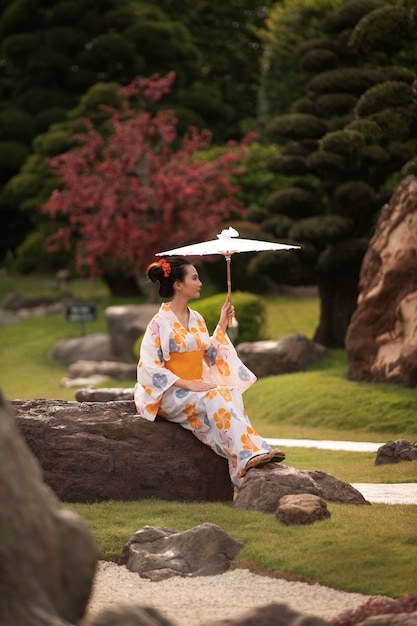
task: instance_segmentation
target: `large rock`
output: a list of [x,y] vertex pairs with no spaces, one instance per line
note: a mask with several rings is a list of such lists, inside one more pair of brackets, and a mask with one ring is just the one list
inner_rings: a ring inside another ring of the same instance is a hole
[[137,358],[133,351],[134,345],[137,340],[145,331],[148,323],[159,309],[159,305],[153,304],[146,304],[144,305],[128,305],[110,306],[105,310],[105,314],[112,352],[118,360],[135,363]]
[[268,464],[262,467],[250,469],[245,477],[234,504],[234,508],[249,510],[258,510],[269,513],[275,513],[283,496],[294,494],[312,494],[320,497],[327,501],[331,501],[352,504],[369,504],[362,495],[351,485],[324,472],[318,471],[299,470],[282,464]]
[[110,339],[106,333],[95,333],[84,336],[70,339],[59,340],[50,351],[50,355],[54,358],[62,360],[70,364],[82,360],[107,361],[117,360],[111,350]]
[[110,499],[127,501],[148,498],[184,501],[232,501],[233,489],[229,476],[227,460],[217,455],[209,448],[197,440],[192,433],[175,424],[162,420],[151,423],[137,414],[133,401],[85,403],[38,399],[34,400],[14,400],[13,404],[22,434],[41,465],[46,483],[52,488],[61,499],[70,502],[97,502]]
[[98,550],[84,521],[74,513],[62,507],[55,495],[43,482],[40,467],[18,431],[11,406],[0,393],[0,527],[1,581],[0,626],[61,626],[77,623],[86,610],[98,555]]
[[238,355],[245,364],[258,378],[289,373],[304,371],[310,366],[317,361],[328,354],[328,350],[323,346],[310,340],[302,334],[297,333],[275,340],[270,340],[240,343],[237,347]]
[[129,570],[153,581],[158,581],[175,576],[189,577],[218,575],[228,570],[232,561],[245,544],[230,537],[227,533],[215,524],[205,523],[191,529],[180,532],[167,528],[147,526],[136,532],[124,546],[119,565],[125,565]]
[[378,449],[375,462],[375,465],[392,464],[398,463],[402,461],[410,461],[417,460],[417,444],[403,439],[392,442],[386,443]]
[[346,348],[348,359],[348,377],[352,380],[374,382],[387,382],[415,388],[417,384],[417,184],[417,178],[410,176],[402,181],[395,191],[389,203],[383,207],[374,235],[371,240],[362,265],[360,276],[358,305],[347,331],[346,340]]

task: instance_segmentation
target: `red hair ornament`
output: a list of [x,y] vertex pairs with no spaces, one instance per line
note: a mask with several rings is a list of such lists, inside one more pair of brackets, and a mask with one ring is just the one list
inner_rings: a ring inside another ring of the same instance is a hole
[[170,276],[171,272],[171,265],[165,259],[161,259],[159,262],[160,266],[161,265],[164,277],[167,278]]

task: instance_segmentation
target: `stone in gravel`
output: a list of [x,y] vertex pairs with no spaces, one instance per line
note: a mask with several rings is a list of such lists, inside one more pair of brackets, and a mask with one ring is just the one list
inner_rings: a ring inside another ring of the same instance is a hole
[[190,577],[201,576],[211,576],[223,573],[228,570],[232,561],[245,544],[230,537],[227,533],[215,524],[205,523],[192,529],[181,532],[166,528],[147,526],[136,532],[124,546],[119,565],[125,565],[130,571],[137,572],[141,577],[150,579],[155,582],[176,576]]
[[311,494],[300,494],[298,495],[291,495],[283,496],[279,501],[279,505],[276,514],[277,519],[283,523],[288,524],[310,524],[316,521],[330,518],[330,513],[327,508],[326,502],[318,496]]
[[203,626],[328,626],[329,623],[318,617],[304,615],[295,611],[284,604],[272,603],[263,607],[257,608],[235,619],[228,619],[217,621],[211,621]]
[[158,610],[151,607],[131,606],[122,606],[117,608],[105,609],[96,616],[94,616],[82,622],[81,626],[174,626],[172,622],[166,619]]
[[314,471],[300,470],[281,464],[268,464],[261,467],[250,469],[244,479],[233,506],[238,509],[255,510],[272,513],[276,512],[280,499],[284,496],[294,494],[309,493],[320,497],[327,501],[331,501],[352,504],[369,504],[358,490],[349,484],[321,471]]
[[417,612],[412,612],[414,613],[387,614],[371,617],[361,622],[361,626],[417,626]]

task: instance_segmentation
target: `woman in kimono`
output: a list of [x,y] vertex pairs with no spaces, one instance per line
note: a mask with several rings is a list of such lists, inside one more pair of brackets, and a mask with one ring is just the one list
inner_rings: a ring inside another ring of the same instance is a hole
[[191,431],[202,442],[212,448],[214,452],[228,460],[230,477],[236,488],[240,487],[243,476],[250,468],[272,462],[281,462],[285,457],[284,453],[271,447],[253,428],[247,416],[241,395],[256,379],[255,375],[242,363],[226,333],[229,318],[233,316],[234,309],[228,296],[222,308],[218,325],[210,338],[203,316],[188,307],[190,299],[199,298],[202,284],[195,266],[184,257],[172,257],[153,263],[148,267],[147,276],[152,282],[159,283],[159,296],[170,301],[164,303],[148,325],[141,346],[134,397],[137,410],[142,417],[152,421],[158,415]]

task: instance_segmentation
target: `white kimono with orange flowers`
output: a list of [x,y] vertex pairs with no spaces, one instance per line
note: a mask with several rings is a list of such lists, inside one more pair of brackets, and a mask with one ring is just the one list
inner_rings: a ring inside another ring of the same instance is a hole
[[[189,326],[186,330],[165,302],[149,324],[142,342],[134,396],[137,411],[145,418],[153,421],[157,414],[190,430],[201,441],[212,448],[216,453],[228,459],[230,475],[233,483],[239,487],[244,469],[250,458],[271,450],[267,442],[258,435],[250,424],[243,405],[242,394],[257,378],[240,360],[232,343],[218,325],[210,338],[204,319],[199,313],[190,309]],[[216,387],[207,391],[195,392],[173,385],[179,378],[189,380],[203,380],[215,383]]]

